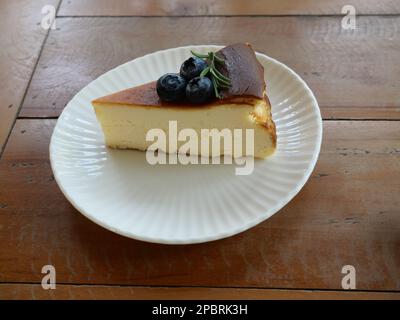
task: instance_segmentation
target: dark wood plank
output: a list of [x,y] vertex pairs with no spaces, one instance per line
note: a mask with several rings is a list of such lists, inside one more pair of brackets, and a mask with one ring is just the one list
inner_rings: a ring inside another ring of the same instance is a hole
[[[305,79],[317,96],[324,118],[363,118],[400,119],[400,90],[398,81],[400,74],[400,16],[392,17],[359,17],[356,31],[343,31],[340,26],[340,17],[220,17],[214,18],[202,17],[180,18],[71,18],[59,19],[59,29],[51,32],[26,97],[21,114],[25,117],[51,117],[58,116],[68,101],[84,86],[103,73],[118,65],[147,53],[162,49],[195,43],[202,44],[227,44],[243,41],[250,41],[256,50],[263,52],[289,65]],[[202,30],[194,36],[191,30]]]
[[95,225],[76,211],[62,195],[53,179],[48,156],[48,144],[55,120],[18,120],[0,162],[0,244],[0,282],[41,282],[41,267],[47,263],[56,266],[58,283],[75,284],[119,284],[149,286],[193,286],[322,289],[341,289],[342,267],[349,264],[357,269],[357,290],[383,290],[400,291],[400,199],[397,194],[400,189],[400,121],[325,121],[323,147],[316,169],[304,189],[284,208],[271,218],[248,231],[226,239],[209,243],[183,246],[169,246],[146,243],[122,237]]
[[47,33],[40,25],[41,17],[41,8],[47,4],[58,6],[59,0],[44,0],[34,1],[24,0],[18,1],[8,0],[0,1],[0,44],[1,48],[0,53],[0,99],[1,103],[0,108],[0,154],[14,122],[33,71],[35,65],[38,58],[41,47]]
[[305,299],[310,300],[314,299],[345,300],[400,300],[400,293],[370,292],[302,290],[251,289],[225,288],[173,287],[153,287],[113,286],[85,285],[57,285],[55,290],[44,290],[40,285],[28,284],[0,284],[0,300],[48,300],[52,299],[72,300],[81,300],[85,299],[94,300],[132,300],[136,299],[145,300],[199,300],[208,299],[217,300],[221,299],[226,300],[265,299],[271,300],[292,299],[300,300]]
[[352,0],[351,2],[344,0],[309,0],[305,1],[283,0],[271,0],[267,1],[253,0],[220,0],[216,1],[212,0],[159,0],[151,1],[129,0],[116,0],[112,1],[104,0],[65,0],[62,4],[59,14],[61,16],[185,16],[208,15],[330,15],[341,14],[342,6],[350,4],[356,8],[358,14],[389,14],[400,13],[400,3],[395,0],[385,0],[381,1],[367,0]]

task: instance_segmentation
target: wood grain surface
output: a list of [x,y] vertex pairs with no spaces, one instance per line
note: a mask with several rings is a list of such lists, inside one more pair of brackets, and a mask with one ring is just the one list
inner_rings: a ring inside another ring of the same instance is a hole
[[398,121],[325,121],[324,126],[324,138],[321,154],[315,171],[303,190],[292,201],[273,217],[248,231],[226,239],[203,244],[180,246],[150,244],[122,237],[100,227],[86,219],[73,208],[58,189],[50,168],[48,153],[48,146],[55,120],[18,120],[0,162],[0,253],[0,282],[19,282],[40,283],[42,265],[53,264],[57,271],[57,282],[61,284],[112,284],[146,286],[202,286],[225,287],[319,289],[341,289],[342,269],[343,265],[353,265],[357,271],[357,290],[400,291],[400,199],[398,195],[400,188],[400,126]]
[[40,52],[44,40],[47,33],[48,32],[41,27],[40,22],[43,16],[41,12],[42,7],[48,4],[57,7],[59,0],[40,0],[36,1],[23,0],[19,1],[0,1],[0,44],[1,48],[0,53],[0,120],[0,154],[16,117]]
[[135,299],[146,300],[200,300],[204,299],[219,300],[225,300],[266,299],[270,300],[293,299],[305,299],[309,300],[318,299],[335,299],[346,300],[350,299],[361,300],[400,300],[400,293],[380,292],[371,292],[303,290],[250,289],[226,288],[177,287],[145,287],[123,286],[75,285],[57,285],[55,290],[44,290],[41,285],[27,284],[0,284],[0,300],[20,300],[45,299],[79,300],[83,299],[98,300],[110,299],[113,300],[131,300]]
[[[400,1],[347,0],[246,0],[155,0],[149,1],[127,0],[5,0],[0,2],[0,100],[0,286],[0,299],[400,299],[400,54]],[[291,67],[307,82],[317,97],[324,119],[324,140],[316,169],[304,188],[289,204],[268,220],[241,234],[211,243],[182,246],[152,244],[129,239],[112,233],[86,219],[67,201],[54,180],[49,161],[48,146],[56,120],[42,118],[57,118],[69,100],[82,88],[103,73],[127,61],[158,50],[192,44],[227,44],[244,41],[252,43],[255,49],[279,60]],[[40,24],[44,4],[59,7],[55,30],[45,31]],[[57,290],[41,289],[42,267],[47,264],[55,265],[57,273]],[[343,265],[353,265],[356,269],[357,291],[343,291],[341,285]],[[342,7],[349,4],[357,8],[356,30],[341,29]]]
[[400,5],[399,1],[393,0],[354,0],[350,1],[344,0],[308,0],[304,1],[292,0],[217,0],[204,0],[200,1],[196,0],[154,0],[150,1],[130,0],[64,0],[59,13],[60,16],[175,16],[218,15],[327,15],[341,14],[342,6],[351,4],[355,7],[358,14],[387,14],[400,13]]
[[[349,119],[400,119],[400,54],[400,16],[366,16],[358,18],[356,31],[341,30],[341,17],[200,17],[178,18],[127,17],[123,18],[65,18],[56,20],[59,30],[52,30],[40,59],[21,111],[21,117],[57,117],[67,103],[79,90],[101,74],[120,64],[153,51],[190,44],[227,44],[244,41],[250,41],[256,50],[278,59],[294,69],[309,85],[316,95],[324,118]],[[197,30],[195,34],[187,30]]]

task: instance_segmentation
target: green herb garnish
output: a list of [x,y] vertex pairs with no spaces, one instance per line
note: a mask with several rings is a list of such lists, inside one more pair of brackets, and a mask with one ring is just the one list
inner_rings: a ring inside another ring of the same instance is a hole
[[222,64],[226,61],[217,55],[213,52],[209,52],[208,54],[201,54],[191,51],[192,54],[197,57],[202,59],[206,59],[208,66],[201,72],[200,77],[204,77],[209,74],[211,74],[211,80],[212,80],[215,93],[215,96],[220,99],[222,98],[219,92],[220,89],[229,88],[231,85],[231,80],[225,76],[217,69],[216,64]]

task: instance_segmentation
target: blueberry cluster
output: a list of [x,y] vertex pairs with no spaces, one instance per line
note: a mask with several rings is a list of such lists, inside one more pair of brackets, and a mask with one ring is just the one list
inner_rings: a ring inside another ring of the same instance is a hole
[[191,57],[182,64],[180,69],[180,73],[168,73],[160,77],[157,82],[156,89],[161,100],[168,102],[175,102],[184,100],[186,98],[188,102],[195,104],[206,103],[213,95],[214,90],[212,81],[209,77],[200,76],[201,72],[209,66],[206,61],[197,57]]

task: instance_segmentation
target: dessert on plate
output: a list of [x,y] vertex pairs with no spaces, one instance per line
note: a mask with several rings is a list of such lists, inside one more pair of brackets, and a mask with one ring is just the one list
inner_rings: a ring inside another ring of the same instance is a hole
[[[176,121],[178,130],[189,128],[194,129],[201,137],[200,130],[205,129],[254,129],[254,157],[259,158],[264,158],[273,153],[276,148],[276,132],[271,113],[271,106],[267,95],[264,77],[264,69],[257,59],[254,51],[249,44],[239,43],[224,47],[220,51],[201,54],[192,51],[193,56],[186,60],[182,65],[179,73],[168,73],[155,81],[107,95],[94,100],[92,104],[105,136],[106,145],[112,148],[147,150],[153,142],[146,140],[146,133],[153,128],[160,128],[168,134],[169,121]],[[167,146],[166,150],[161,150],[170,153],[176,153],[184,142],[180,141],[175,147]],[[220,146],[220,156],[231,152]],[[197,155],[203,155],[200,147]]]

